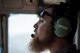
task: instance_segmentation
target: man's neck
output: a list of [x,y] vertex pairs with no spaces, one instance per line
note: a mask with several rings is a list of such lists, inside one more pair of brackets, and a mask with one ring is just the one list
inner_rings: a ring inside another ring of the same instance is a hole
[[59,50],[69,46],[71,45],[64,40],[62,39],[57,39],[52,45],[50,48],[50,52],[53,53],[54,53]]

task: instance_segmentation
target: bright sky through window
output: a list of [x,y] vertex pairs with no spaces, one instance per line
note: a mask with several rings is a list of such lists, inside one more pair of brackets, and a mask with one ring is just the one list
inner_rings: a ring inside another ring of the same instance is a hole
[[[31,36],[32,33],[34,33],[33,30],[34,30],[33,26],[38,20],[37,15],[35,14],[11,14],[8,20],[8,52],[11,53],[33,53],[29,50],[28,46],[29,48],[29,44],[32,39]],[[48,52],[46,51],[44,52],[40,52],[43,53],[49,53],[49,50]]]
[[11,14],[11,16],[9,18],[9,24],[8,22],[9,26],[9,34],[16,34],[25,33],[29,33],[30,31],[30,34],[33,30],[34,29],[33,26],[35,23],[36,22],[38,21],[37,15],[33,14]]
[[9,37],[8,35],[9,40],[8,38],[9,43],[8,41],[8,47],[9,53],[29,53],[30,51],[28,49],[28,45],[31,39],[31,34],[32,34],[34,29],[33,26],[35,23],[36,22],[38,21],[37,15],[33,14],[11,14],[8,20],[8,31]]

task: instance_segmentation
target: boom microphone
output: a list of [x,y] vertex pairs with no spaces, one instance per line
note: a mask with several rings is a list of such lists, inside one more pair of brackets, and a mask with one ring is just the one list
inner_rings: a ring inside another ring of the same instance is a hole
[[31,34],[31,37],[34,38],[36,36],[33,34]]

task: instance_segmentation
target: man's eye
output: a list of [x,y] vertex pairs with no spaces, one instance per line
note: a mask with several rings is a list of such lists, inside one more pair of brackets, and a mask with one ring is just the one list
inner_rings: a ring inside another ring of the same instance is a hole
[[44,20],[40,20],[40,22],[44,22]]
[[44,20],[45,19],[41,18],[40,17],[39,22],[44,22]]

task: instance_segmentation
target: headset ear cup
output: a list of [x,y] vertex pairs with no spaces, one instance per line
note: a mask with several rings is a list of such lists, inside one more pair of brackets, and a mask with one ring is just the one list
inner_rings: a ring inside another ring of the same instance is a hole
[[70,25],[71,25],[69,20],[67,18],[63,17],[59,18],[54,24],[54,29],[55,27],[54,33],[55,33],[57,37],[64,37],[68,34],[71,29],[70,30]]

